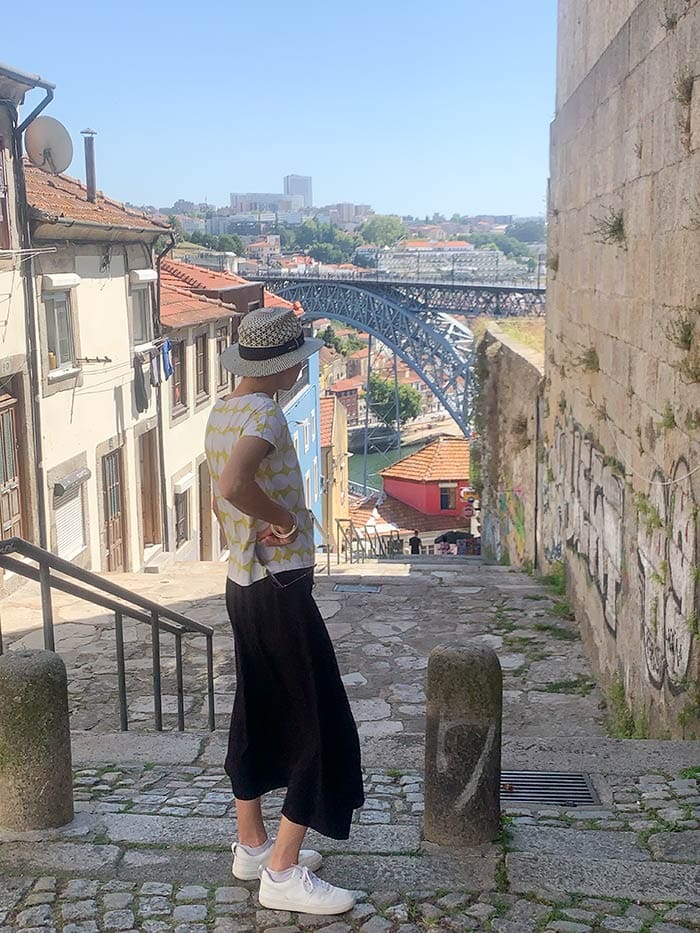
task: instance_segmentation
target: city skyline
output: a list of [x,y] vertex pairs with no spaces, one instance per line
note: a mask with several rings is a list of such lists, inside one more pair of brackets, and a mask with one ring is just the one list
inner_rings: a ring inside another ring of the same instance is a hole
[[[218,10],[216,38],[211,35],[211,19],[174,0],[169,16],[127,0],[118,16],[110,6],[95,8],[77,0],[69,22],[59,9],[41,0],[34,11],[42,29],[28,30],[18,7],[8,9],[4,26],[13,39],[8,64],[56,83],[55,98],[45,112],[67,125],[76,151],[68,173],[84,179],[80,131],[89,125],[96,130],[97,185],[118,200],[161,205],[183,197],[224,205],[231,191],[267,191],[271,180],[297,171],[313,178],[315,203],[370,203],[377,212],[403,215],[511,213],[524,216],[544,213],[548,171],[549,125],[554,113],[555,0],[540,0],[535,10],[511,0],[473,9],[458,0],[449,0],[437,16],[389,0],[379,8],[365,0],[346,11],[310,0],[303,17],[289,17],[278,0],[271,0],[263,20],[254,8]],[[37,90],[28,96],[24,114],[41,99]],[[167,75],[158,49],[171,53]],[[221,54],[233,37],[236,55]]]

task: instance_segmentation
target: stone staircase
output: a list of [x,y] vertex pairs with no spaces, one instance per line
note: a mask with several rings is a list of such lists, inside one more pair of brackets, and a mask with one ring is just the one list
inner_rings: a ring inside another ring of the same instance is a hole
[[[696,928],[700,923],[700,793],[693,768],[700,765],[700,743],[621,741],[604,737],[602,697],[589,670],[574,623],[560,615],[539,581],[502,567],[484,567],[470,559],[432,558],[332,567],[332,577],[318,576],[316,595],[331,634],[361,735],[367,800],[346,843],[311,837],[324,854],[323,877],[361,891],[354,913],[337,919],[285,915],[259,909],[254,887],[231,879],[229,845],[236,828],[229,786],[222,769],[228,716],[235,686],[230,634],[222,597],[225,568],[220,564],[171,566],[161,574],[121,575],[120,582],[214,627],[218,730],[204,731],[201,647],[194,640],[185,646],[187,732],[178,734],[167,716],[165,732],[155,734],[149,720],[149,632],[129,629],[128,686],[133,719],[129,733],[115,731],[113,628],[109,616],[61,595],[55,598],[57,647],[66,660],[71,680],[76,820],[64,829],[32,834],[0,833],[0,932],[55,929],[70,933],[110,930],[193,933],[325,927],[333,933],[436,929],[518,931],[552,930],[575,933],[596,929],[664,933]],[[427,656],[434,644],[470,641],[492,645],[501,657],[505,685],[503,766],[510,770],[581,771],[590,774],[601,802],[586,808],[531,806],[508,811],[502,839],[478,850],[451,852],[422,842],[424,701],[423,684]],[[0,606],[9,648],[36,643],[40,616],[37,594],[30,585]],[[379,586],[380,592],[338,592],[336,584]],[[279,795],[269,795],[264,806],[272,824],[281,804]],[[172,683],[168,648],[163,653],[165,691]]]

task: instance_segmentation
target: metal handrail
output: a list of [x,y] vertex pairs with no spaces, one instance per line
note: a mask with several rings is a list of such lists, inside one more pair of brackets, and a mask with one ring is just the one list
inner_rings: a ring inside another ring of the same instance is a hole
[[312,518],[314,526],[317,528],[321,535],[324,544],[326,555],[326,572],[329,577],[331,574],[331,551],[330,538],[312,510],[308,508],[308,511]]
[[[203,624],[72,563],[20,538],[11,538],[0,541],[0,567],[39,582],[41,591],[44,644],[46,650],[55,651],[51,589],[57,589],[114,612],[117,656],[120,723],[122,731],[128,731],[123,624],[125,618],[150,625],[153,667],[154,722],[157,730],[162,731],[162,701],[160,659],[160,632],[166,632],[175,636],[178,730],[184,732],[184,695],[182,661],[182,635],[187,632],[204,635],[206,639],[208,708],[208,723],[211,731],[215,730],[215,710],[213,676],[213,628]],[[113,599],[56,575],[63,574],[111,595]],[[10,556],[16,554],[37,562],[38,568]],[[0,630],[0,655],[3,651],[2,635]]]

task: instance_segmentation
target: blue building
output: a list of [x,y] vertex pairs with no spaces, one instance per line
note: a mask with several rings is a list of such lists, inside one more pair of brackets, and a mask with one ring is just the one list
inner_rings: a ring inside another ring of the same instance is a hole
[[322,526],[320,424],[319,382],[320,372],[319,353],[314,353],[304,364],[298,380],[290,390],[279,394],[278,401],[284,412],[297,453],[304,483],[307,506],[311,509],[318,523],[315,534],[317,547],[322,544],[323,540],[318,528]]

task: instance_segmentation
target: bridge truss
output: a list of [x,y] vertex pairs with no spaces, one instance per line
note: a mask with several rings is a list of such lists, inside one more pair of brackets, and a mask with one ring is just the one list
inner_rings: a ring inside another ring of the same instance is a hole
[[371,334],[386,345],[421,377],[467,436],[471,435],[475,390],[473,371],[474,337],[468,326],[456,317],[461,315],[518,316],[544,312],[544,295],[543,291],[449,284],[273,277],[257,278],[282,298],[301,301],[308,319],[331,318]]

